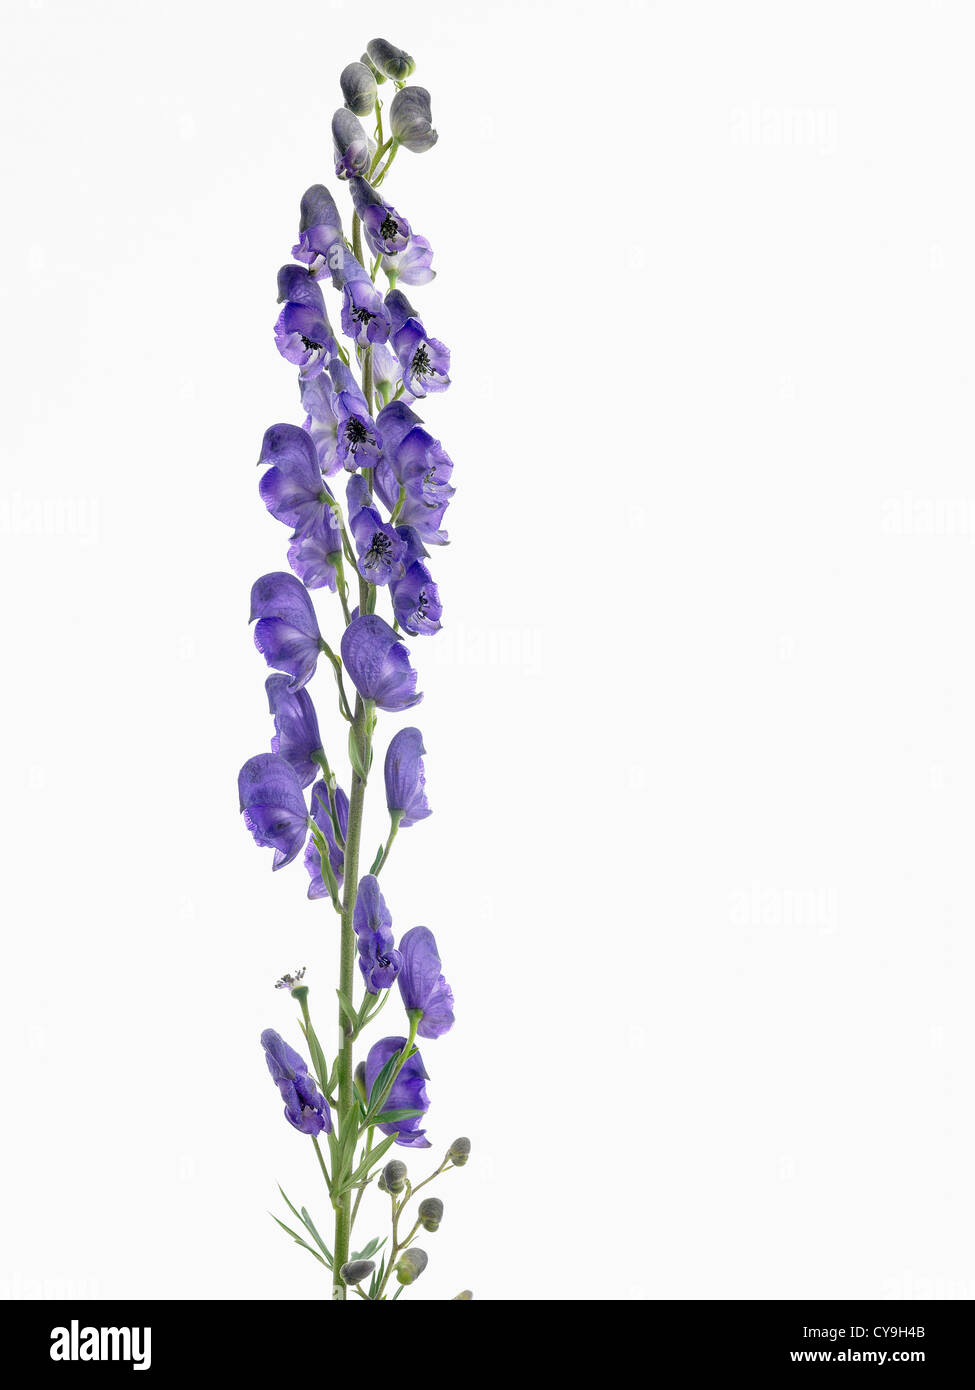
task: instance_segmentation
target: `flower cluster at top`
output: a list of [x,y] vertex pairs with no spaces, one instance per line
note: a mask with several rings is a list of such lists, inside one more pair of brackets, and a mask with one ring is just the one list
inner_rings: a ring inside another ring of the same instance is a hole
[[[287,528],[287,568],[259,576],[252,585],[249,605],[255,645],[270,669],[265,685],[270,717],[269,748],[248,759],[238,774],[240,809],[257,845],[271,849],[274,871],[301,860],[308,877],[308,898],[328,900],[340,918],[340,1051],[330,1066],[311,1023],[307,986],[291,979],[313,1068],[271,1028],[260,1039],[289,1124],[314,1141],[336,1217],[334,1254],[316,1236],[314,1254],[332,1268],[337,1298],[353,1287],[363,1298],[382,1299],[395,1263],[399,1285],[413,1282],[427,1256],[399,1236],[397,1216],[405,1202],[382,1177],[377,1184],[393,1198],[393,1242],[383,1269],[350,1253],[349,1238],[362,1195],[388,1145],[426,1149],[427,1073],[415,1040],[441,1037],[453,1024],[453,995],[444,978],[433,932],[415,925],[398,937],[378,879],[398,832],[428,818],[421,729],[401,726],[388,742],[383,768],[389,831],[366,874],[359,866],[365,792],[371,770],[378,710],[400,715],[422,700],[407,638],[429,637],[440,630],[443,609],[430,552],[448,542],[444,520],[454,493],[451,458],[425,424],[425,397],[448,389],[451,355],[404,292],[434,280],[432,245],[380,190],[400,148],[421,154],[436,143],[429,92],[407,83],[415,64],[406,52],[379,38],[340,74],[343,103],[331,120],[335,175],[351,195],[351,216],[345,223],[329,186],[315,182],[302,196],[292,258],[277,271],[276,349],[297,371],[302,421],[269,425],[259,447],[259,494],[272,518]],[[347,734],[350,767],[347,791],[329,755],[308,686],[324,662]],[[393,1033],[375,1042],[355,1069],[352,1045],[396,987],[406,1013],[408,1037]],[[328,622],[316,610],[313,594],[327,588],[336,598]],[[363,1000],[353,1000],[353,966],[357,956]],[[394,89],[384,130],[381,87]],[[441,1167],[460,1166],[458,1140]],[[368,1295],[361,1289],[364,1263],[373,1277]],[[361,1162],[354,1159],[360,1138],[366,1139]]]

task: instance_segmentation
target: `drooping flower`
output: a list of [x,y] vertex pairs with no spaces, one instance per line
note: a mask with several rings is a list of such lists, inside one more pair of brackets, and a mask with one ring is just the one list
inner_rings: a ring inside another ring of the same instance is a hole
[[441,971],[441,963],[433,933],[422,925],[409,930],[401,939],[400,946],[403,961],[398,978],[400,991],[405,1009],[410,1013],[417,1012],[421,1014],[417,1030],[420,1037],[435,1038],[447,1032],[454,1023],[453,994]]
[[324,369],[337,351],[335,339],[327,315],[321,290],[317,283],[302,266],[290,264],[281,268],[278,274],[278,301],[284,304],[274,328],[278,350],[286,360],[298,366],[301,377],[314,377]]
[[307,189],[300,202],[299,241],[291,250],[295,259],[308,265],[310,274],[318,280],[326,271],[333,273],[345,244],[339,210],[329,190],[321,183]]
[[433,635],[442,628],[441,619],[443,611],[438,589],[427,566],[421,561],[416,561],[406,571],[402,579],[392,581],[390,591],[395,617],[400,627],[410,635]]
[[343,180],[364,173],[368,170],[375,148],[357,117],[344,107],[335,111],[331,121],[336,175]]
[[399,281],[407,285],[416,286],[423,285],[433,280],[437,274],[431,267],[433,251],[428,239],[413,233],[405,250],[394,256],[384,256],[382,260],[382,268],[393,284]]
[[346,107],[357,117],[367,116],[374,109],[377,98],[377,83],[371,69],[361,62],[352,62],[342,70],[339,81]]
[[395,255],[405,250],[411,236],[411,224],[362,177],[350,179],[350,192],[368,244],[374,255]]
[[312,1136],[332,1131],[329,1105],[311,1077],[304,1059],[282,1039],[274,1029],[266,1029],[261,1035],[261,1043],[264,1049],[269,1073],[277,1086],[285,1103],[284,1114],[289,1123],[301,1133]]
[[[337,839],[330,811],[327,786],[323,778],[313,786],[311,794],[311,814],[326,840],[330,865],[338,885],[341,889],[344,875],[344,849]],[[323,876],[320,852],[313,839],[309,839],[305,850],[304,863],[310,878],[307,898],[315,900],[330,896],[329,888]],[[349,801],[342,787],[337,787],[334,794],[336,815],[343,843],[348,829]]]
[[409,654],[401,639],[383,619],[374,613],[355,617],[344,632],[341,643],[341,656],[347,672],[360,696],[373,702],[381,709],[394,712],[410,708],[422,699],[422,694],[416,692],[417,675],[409,664]]
[[427,89],[417,86],[407,86],[398,91],[391,104],[390,119],[392,134],[399,144],[410,151],[418,153],[428,151],[437,141],[438,135],[431,123],[431,98]]
[[309,595],[303,584],[292,574],[277,572],[260,577],[252,587],[250,621],[257,620],[254,636],[255,645],[273,669],[286,672],[291,678],[290,689],[294,691],[302,688],[314,673],[322,646],[316,615]]
[[450,352],[443,343],[427,336],[423,323],[402,291],[394,289],[387,293],[385,302],[390,318],[390,343],[401,365],[405,386],[414,396],[421,397],[431,392],[444,391],[449,384]]
[[375,995],[391,986],[402,964],[401,953],[393,948],[392,918],[379,888],[378,879],[370,874],[360,880],[354,909],[353,924],[358,941],[359,966],[368,992]]
[[454,465],[438,440],[417,425],[409,429],[396,444],[392,433],[383,425],[383,454],[375,473],[376,492],[387,507],[391,509],[398,504],[400,486],[406,490],[397,514],[397,520],[416,529],[425,543],[440,545],[447,542],[447,532],[440,528],[443,516],[455,490],[449,482]]
[[372,504],[368,486],[361,474],[352,474],[347,487],[347,503],[349,527],[356,545],[359,572],[374,585],[385,585],[404,576],[407,544],[393,526],[383,521],[379,512]]
[[275,848],[272,867],[276,871],[293,861],[304,845],[307,832],[308,815],[301,784],[297,774],[286,758],[276,753],[264,753],[251,758],[241,768],[238,777],[239,801],[245,824],[259,846]]
[[[417,1051],[402,1067],[384,1104],[384,1110],[415,1109],[425,1113],[430,1107],[424,1082],[429,1079],[420,1055]],[[387,1061],[403,1049],[408,1039],[401,1037],[386,1037],[374,1044],[368,1054],[365,1067],[367,1091],[370,1095],[375,1082]],[[381,1124],[379,1128],[386,1134],[397,1134],[396,1143],[404,1147],[429,1148],[430,1144],[421,1128],[422,1114],[390,1123]]]
[[415,70],[415,62],[409,54],[384,39],[371,39],[367,45],[367,55],[374,67],[385,76],[399,82],[405,81]]
[[360,466],[370,467],[379,456],[382,441],[377,426],[369,412],[365,397],[349,368],[339,360],[331,365],[330,373],[335,391],[333,402],[337,425],[337,457],[350,472]]
[[390,316],[382,296],[368,273],[353,254],[347,248],[340,257],[336,257],[337,266],[332,275],[334,285],[344,293],[341,317],[343,332],[361,346],[385,342],[390,333]]
[[330,476],[339,470],[342,464],[338,455],[337,432],[338,421],[333,406],[333,396],[330,376],[325,372],[310,380],[300,380],[300,393],[302,405],[307,412],[304,425],[316,448],[319,466],[323,474]]
[[271,751],[285,758],[295,770],[302,788],[312,783],[320,770],[316,757],[324,751],[316,714],[311,698],[306,689],[291,691],[287,675],[273,673],[265,682],[270,712],[274,719],[275,733],[271,740]]
[[425,795],[425,775],[422,757],[425,753],[421,731],[414,727],[405,727],[397,732],[389,743],[385,757],[384,774],[387,804],[391,817],[398,817],[399,828],[407,828],[432,814]]
[[287,424],[274,425],[265,432],[259,464],[271,464],[259,483],[261,495],[271,514],[294,529],[289,560],[302,582],[309,587],[336,587],[336,562],[342,547],[341,530],[332,507],[333,497],[322,477],[314,442],[306,430]]

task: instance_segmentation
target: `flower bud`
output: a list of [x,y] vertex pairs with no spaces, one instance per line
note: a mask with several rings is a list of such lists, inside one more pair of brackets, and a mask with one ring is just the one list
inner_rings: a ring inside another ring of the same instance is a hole
[[415,70],[415,62],[410,55],[384,39],[372,39],[367,45],[367,54],[376,68],[386,76],[396,81],[405,81]]
[[361,62],[352,62],[343,69],[339,80],[346,107],[356,116],[366,116],[374,108],[377,98],[377,83],[372,71]]
[[413,1283],[424,1270],[428,1262],[428,1255],[421,1249],[412,1247],[405,1252],[396,1265],[396,1276],[399,1283],[405,1285]]
[[395,1159],[388,1162],[384,1167],[380,1184],[383,1190],[395,1195],[400,1193],[404,1190],[407,1176],[407,1168],[404,1162]]
[[473,1300],[473,1294],[471,1290],[464,1290],[454,1297],[452,1301],[456,1301],[460,1300],[465,1301],[469,1301]]
[[340,1274],[346,1285],[352,1286],[357,1285],[363,1280],[372,1274],[376,1267],[374,1260],[364,1259],[349,1261],[340,1268]]
[[360,1061],[356,1066],[353,1079],[355,1088],[363,1102],[368,1102],[368,1094],[366,1082],[366,1069],[364,1061]]
[[390,123],[393,136],[399,144],[415,153],[424,152],[436,143],[438,135],[431,123],[431,101],[429,91],[416,85],[399,90],[390,105]]
[[420,1203],[418,1209],[418,1218],[424,1229],[430,1232],[434,1232],[438,1229],[442,1219],[444,1209],[442,1200],[431,1196]]
[[450,1158],[454,1166],[463,1166],[468,1160],[471,1150],[471,1143],[468,1137],[461,1137],[454,1140],[448,1151],[447,1157]]
[[346,178],[363,173],[368,169],[371,159],[370,142],[359,120],[350,110],[343,107],[334,112],[331,125],[333,139],[336,176]]

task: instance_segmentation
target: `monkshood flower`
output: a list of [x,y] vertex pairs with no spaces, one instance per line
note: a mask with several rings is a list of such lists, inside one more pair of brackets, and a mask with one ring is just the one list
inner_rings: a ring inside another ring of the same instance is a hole
[[437,142],[438,134],[431,124],[431,100],[429,92],[425,88],[410,85],[398,91],[390,106],[390,122],[393,136],[400,145],[413,152],[425,152]]
[[372,505],[368,484],[361,474],[352,474],[347,487],[347,503],[349,526],[356,545],[359,573],[375,585],[386,585],[392,580],[403,578],[405,571],[405,561],[408,545],[392,526],[383,521],[377,509]]
[[332,1126],[329,1106],[312,1079],[303,1058],[283,1040],[274,1029],[266,1029],[261,1035],[261,1043],[265,1051],[268,1070],[278,1088],[285,1103],[284,1114],[291,1125],[302,1133],[315,1136],[323,1132],[330,1133]]
[[270,712],[274,721],[275,733],[271,740],[271,751],[285,758],[295,770],[302,789],[311,784],[321,769],[317,759],[324,752],[315,709],[306,688],[292,692],[287,675],[275,674],[268,677],[265,683]]
[[307,412],[304,426],[315,446],[321,471],[327,476],[331,476],[343,466],[338,454],[337,430],[338,423],[334,408],[331,381],[327,374],[323,373],[312,379],[301,379],[299,385],[302,405]]
[[427,336],[423,324],[410,303],[402,292],[394,289],[387,293],[385,302],[390,318],[390,341],[401,367],[406,388],[415,396],[422,397],[428,393],[445,390],[449,384],[450,352],[443,343]]
[[382,268],[392,283],[399,281],[412,286],[423,285],[434,279],[437,273],[431,267],[433,252],[430,242],[420,235],[412,234],[407,249],[396,255],[382,257]]
[[341,640],[341,656],[346,670],[360,696],[375,703],[379,708],[389,712],[397,712],[414,706],[424,697],[416,691],[417,674],[410,666],[408,652],[401,639],[385,620],[374,613],[356,616],[346,629]]
[[402,955],[393,947],[392,918],[379,888],[378,879],[370,874],[360,879],[354,912],[353,925],[358,941],[359,966],[368,992],[375,995],[391,986],[402,964]]
[[420,1013],[417,1031],[420,1037],[435,1038],[447,1032],[454,1023],[452,992],[441,971],[441,963],[433,933],[422,925],[409,930],[401,939],[400,950],[403,958],[398,980],[404,1006],[408,1013]]
[[[385,505],[391,509],[398,504],[397,520],[416,528],[425,543],[446,544],[448,533],[438,528],[455,490],[449,481],[454,466],[438,440],[417,425],[410,429],[397,442],[395,433],[402,417],[396,417],[391,428],[382,425],[383,456],[375,472],[376,491]],[[405,488],[405,497],[399,502],[399,487]]]
[[346,107],[355,115],[359,117],[369,115],[374,108],[377,98],[377,83],[371,69],[361,62],[352,62],[342,70],[339,81]]
[[[395,1081],[384,1106],[385,1110],[416,1109],[425,1113],[430,1106],[424,1083],[429,1078],[418,1051],[404,1064]],[[408,1039],[401,1037],[386,1037],[372,1046],[366,1060],[366,1085],[369,1093],[387,1061],[403,1049]],[[421,1126],[422,1114],[392,1123],[382,1123],[379,1127],[385,1134],[397,1134],[396,1143],[404,1147],[423,1148],[431,1147]]]
[[376,70],[395,81],[402,82],[412,74],[415,68],[415,62],[411,56],[386,40],[381,38],[371,40],[367,45],[367,55]]
[[413,428],[422,423],[421,418],[402,400],[395,400],[382,408],[376,418],[376,424],[383,442],[383,457],[391,462],[394,458],[402,441]]
[[366,173],[371,162],[375,148],[358,119],[352,112],[343,107],[335,111],[331,122],[336,174],[342,180]]
[[402,578],[391,582],[390,591],[395,617],[400,627],[410,635],[433,635],[442,628],[441,619],[443,611],[438,589],[427,566],[418,560],[408,567]]
[[405,250],[411,236],[410,222],[378,194],[365,179],[358,177],[350,180],[350,191],[356,212],[360,218],[367,242],[374,255],[394,255]]
[[308,265],[310,274],[317,279],[327,271],[332,274],[339,267],[345,248],[340,213],[330,192],[324,185],[316,184],[307,189],[301,200],[299,223],[299,241],[291,250],[295,259]]
[[420,730],[414,727],[406,727],[396,733],[388,746],[384,766],[384,777],[388,810],[401,829],[409,827],[432,814],[425,795],[425,777],[422,755],[426,752]]
[[382,297],[368,273],[353,254],[346,249],[333,273],[333,284],[344,293],[341,315],[343,332],[362,347],[387,341],[390,330],[390,316]]
[[313,377],[324,369],[337,351],[336,342],[329,323],[321,290],[316,281],[299,265],[289,264],[278,271],[278,299],[284,306],[275,324],[274,330],[278,350],[286,360],[298,366],[302,377]]
[[314,673],[322,646],[320,633],[313,605],[305,586],[290,573],[278,572],[261,576],[252,587],[250,621],[257,621],[254,636],[255,645],[273,669],[285,672],[291,677],[290,689],[294,691],[302,688]]
[[377,426],[369,412],[365,397],[350,370],[345,364],[337,360],[331,364],[330,373],[334,389],[333,406],[336,418],[337,442],[337,456],[346,469],[353,471],[360,466],[370,467],[378,459],[382,441]]
[[[313,785],[311,795],[311,812],[316,824],[322,832],[327,844],[329,862],[337,884],[341,889],[344,873],[344,848],[338,843],[330,810],[327,785],[323,779]],[[311,901],[330,896],[329,888],[323,876],[320,852],[313,839],[309,839],[305,850],[304,861],[310,880],[307,896]],[[344,789],[337,787],[334,794],[336,817],[343,842],[348,829],[349,801]]]
[[301,784],[295,770],[286,758],[276,753],[264,753],[249,759],[240,770],[238,777],[239,801],[245,824],[259,846],[274,848],[272,870],[277,870],[293,861],[304,845],[307,832],[308,815]]
[[333,497],[322,477],[315,445],[309,433],[296,426],[281,423],[265,431],[259,465],[271,464],[259,483],[261,496],[272,515],[294,529],[288,560],[302,582],[309,588],[326,587],[336,589],[336,566],[342,547],[341,530],[332,506]]

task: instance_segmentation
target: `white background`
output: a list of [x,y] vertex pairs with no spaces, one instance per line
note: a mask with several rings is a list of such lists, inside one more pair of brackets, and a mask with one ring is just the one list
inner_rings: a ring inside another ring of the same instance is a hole
[[[412,297],[454,354],[452,390],[421,411],[456,463],[450,551],[434,556],[448,623],[439,639],[413,641],[434,817],[401,835],[384,883],[397,928],[432,926],[459,1004],[455,1031],[425,1048],[436,1146],[468,1132],[474,1158],[442,1183],[447,1213],[417,1297],[518,1299],[972,1296],[972,990],[975,568],[972,8],[962,3],[428,3],[407,8],[387,36],[414,53],[442,138],[429,155],[399,154],[388,193],[435,245],[438,280]],[[11,1296],[322,1297],[324,1272],[272,1225],[277,1180],[326,1224],[312,1152],[283,1120],[257,1041],[268,1025],[299,1039],[278,974],[304,963],[326,1039],[337,947],[331,912],[306,901],[302,865],[274,876],[237,817],[235,772],[269,738],[261,661],[245,621],[251,580],[284,564],[284,532],[259,503],[254,460],[266,425],[298,418],[294,374],[273,348],[274,272],[289,255],[304,187],[328,178],[337,73],[381,26],[356,4],[4,2],[2,55],[3,723],[2,1220],[0,1292]],[[333,744],[340,734],[327,673],[312,686]],[[364,1207],[363,1237],[380,1229],[380,1205]],[[339,636],[333,601],[320,597],[326,633]],[[376,792],[366,843],[383,833]]]

